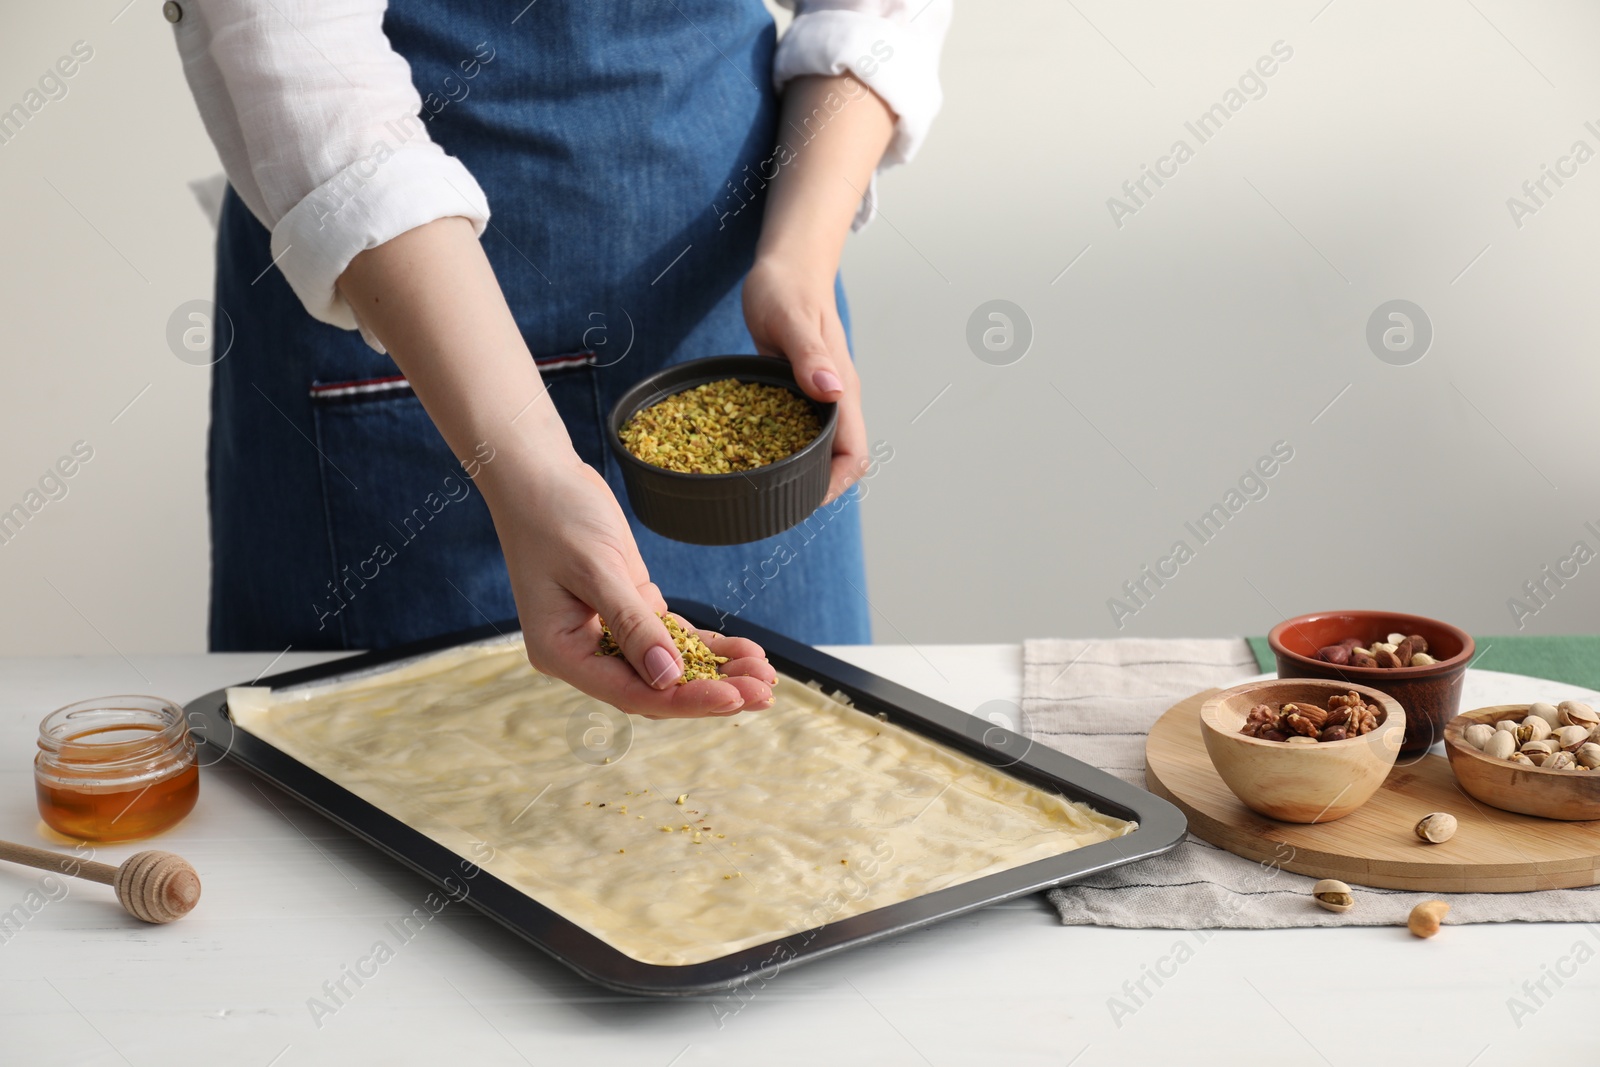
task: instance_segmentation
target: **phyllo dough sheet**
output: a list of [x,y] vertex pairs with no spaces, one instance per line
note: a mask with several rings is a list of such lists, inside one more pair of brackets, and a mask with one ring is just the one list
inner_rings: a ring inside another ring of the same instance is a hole
[[466,646],[335,684],[276,692],[261,687],[228,690],[229,713],[239,726],[641,962],[668,965],[694,964],[1133,831],[1135,826],[1041,790],[784,677],[769,710],[723,718],[651,720],[631,716],[632,746],[601,763],[585,747],[591,740],[613,745],[621,713],[530,667],[518,640]]

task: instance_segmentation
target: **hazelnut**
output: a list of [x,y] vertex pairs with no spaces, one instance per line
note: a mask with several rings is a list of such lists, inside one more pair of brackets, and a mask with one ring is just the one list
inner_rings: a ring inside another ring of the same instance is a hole
[[1347,739],[1350,735],[1348,726],[1342,724],[1324,727],[1320,735],[1320,740],[1326,742],[1342,741]]
[[1439,932],[1443,918],[1451,908],[1445,901],[1429,900],[1420,903],[1413,908],[1408,918],[1407,927],[1412,934],[1420,938],[1430,938]]
[[1442,812],[1436,812],[1425,816],[1417,823],[1414,829],[1418,838],[1431,844],[1443,843],[1453,837],[1457,828],[1457,819],[1452,815]]
[[1490,739],[1496,731],[1493,725],[1486,723],[1475,723],[1465,728],[1463,736],[1466,743],[1479,750],[1483,750]]
[[1343,645],[1332,645],[1318,649],[1317,658],[1338,665],[1346,665],[1349,661],[1351,649]]
[[1369,668],[1379,666],[1371,653],[1363,649],[1358,648],[1351,652],[1349,658],[1349,666]]
[[1347,884],[1335,879],[1324,879],[1316,882],[1312,889],[1313,896],[1317,904],[1326,910],[1337,913],[1349,911],[1354,905],[1353,892]]
[[1600,716],[1593,708],[1586,704],[1574,701],[1563,701],[1557,706],[1561,725],[1585,726],[1592,729],[1600,723]]
[[1416,653],[1427,653],[1429,649],[1429,645],[1426,639],[1422,635],[1412,634],[1407,637]]

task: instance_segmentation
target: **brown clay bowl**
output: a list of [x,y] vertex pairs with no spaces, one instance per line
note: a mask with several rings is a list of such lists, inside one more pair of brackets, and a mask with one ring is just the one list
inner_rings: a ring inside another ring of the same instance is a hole
[[[1324,680],[1259,680],[1225,690],[1201,705],[1201,732],[1213,765],[1224,782],[1248,808],[1272,818],[1295,823],[1322,823],[1345,817],[1366,802],[1383,783],[1399,754],[1407,717],[1402,707],[1386,694],[1368,687]],[[1251,708],[1260,703],[1307,702],[1323,708],[1330,695],[1355,690],[1385,712],[1382,722],[1369,733],[1341,741],[1300,744],[1258,739],[1239,733]]]
[[[1458,714],[1465,670],[1475,651],[1474,639],[1458,627],[1426,617],[1392,612],[1352,610],[1308,614],[1282,621],[1269,632],[1268,640],[1276,658],[1278,678],[1317,678],[1334,679],[1375,688],[1396,700],[1406,711],[1407,732],[1401,751],[1407,753],[1422,752],[1441,739],[1445,724]],[[1317,649],[1347,638],[1359,638],[1364,645],[1393,632],[1422,635],[1437,663],[1416,667],[1392,668],[1339,666],[1316,658]]]
[[1600,772],[1548,770],[1541,767],[1523,765],[1490,757],[1465,741],[1465,728],[1477,722],[1493,724],[1509,717],[1519,721],[1528,715],[1528,704],[1491,706],[1461,714],[1446,724],[1444,734],[1445,750],[1459,785],[1469,795],[1496,808],[1555,820],[1584,821],[1600,819]]

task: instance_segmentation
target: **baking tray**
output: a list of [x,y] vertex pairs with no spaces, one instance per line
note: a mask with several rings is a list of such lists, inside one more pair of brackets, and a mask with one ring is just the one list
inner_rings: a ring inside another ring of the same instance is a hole
[[[466,882],[462,871],[475,869],[464,858],[249,733],[232,725],[222,689],[203,695],[185,705],[191,731],[208,750],[202,762],[226,758],[262,778],[493,919],[591,981],[617,992],[651,996],[681,996],[728,991],[753,978],[765,982],[780,970],[1166,852],[1178,846],[1186,831],[1185,817],[1174,805],[1093,767],[757,625],[735,619],[718,620],[712,608],[680,602],[673,609],[696,626],[757,640],[779,672],[846,697],[852,706],[983,761],[1021,780],[1139,826],[1130,834],[1007,870],[699,963],[659,966],[635,960],[481,868]],[[398,661],[517,631],[519,623],[511,620],[243,683],[282,689],[360,673]]]

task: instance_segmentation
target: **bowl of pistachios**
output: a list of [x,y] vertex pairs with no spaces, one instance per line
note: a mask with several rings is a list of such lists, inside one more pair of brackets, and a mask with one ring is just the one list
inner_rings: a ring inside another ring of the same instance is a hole
[[1475,652],[1474,639],[1460,628],[1438,620],[1412,614],[1367,610],[1317,612],[1288,619],[1273,627],[1268,636],[1280,678],[1324,678],[1373,687],[1393,698],[1405,709],[1407,729],[1401,753],[1421,753],[1440,740],[1445,724],[1458,714],[1466,669]]
[[1600,715],[1589,704],[1568,700],[1557,704],[1543,703],[1491,706],[1463,713],[1446,724],[1444,735],[1446,753],[1459,785],[1470,796],[1503,810],[1557,820],[1582,821],[1600,819]]
[[838,406],[810,399],[799,387],[787,360],[753,355],[713,356],[669,366],[639,381],[615,402],[606,421],[610,447],[622,474],[629,503],[644,526],[671,539],[701,545],[730,545],[766,539],[803,523],[821,506],[829,485]]

